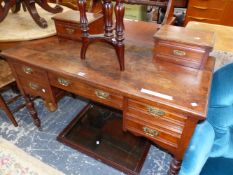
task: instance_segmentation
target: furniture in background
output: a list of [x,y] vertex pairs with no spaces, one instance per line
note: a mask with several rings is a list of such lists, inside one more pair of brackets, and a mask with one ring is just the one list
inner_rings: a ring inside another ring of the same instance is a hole
[[[0,60],[0,90],[1,90],[7,86],[8,86],[13,83],[15,82],[15,80],[13,76],[10,68],[7,62],[1,59]],[[2,109],[6,114],[9,119],[14,125],[14,126],[18,126],[18,124],[15,119],[13,115],[8,107],[7,103],[6,103],[0,93],[0,109]],[[12,103],[12,100],[11,101]]]
[[45,10],[51,13],[57,13],[62,12],[63,9],[59,6],[57,4],[54,8],[50,7],[46,0],[36,0],[32,1],[28,0],[0,0],[0,22],[1,22],[6,18],[9,11],[11,9],[13,13],[18,13],[20,10],[22,5],[24,11],[28,10],[29,13],[33,19],[36,23],[38,25],[43,28],[45,28],[48,26],[46,21],[44,18],[40,17],[37,11],[35,3],[36,4],[37,4]]
[[225,25],[229,26],[233,26],[233,19],[232,21],[233,15],[233,10],[232,12],[233,6],[233,1],[231,0],[189,0],[186,15],[185,24],[186,24],[190,21],[196,21],[209,23]]
[[[90,35],[89,33],[88,22],[86,14],[86,0],[77,0],[80,13],[80,26],[82,33],[82,45],[81,49],[80,58],[84,60],[86,56],[86,52],[88,47],[90,43],[102,41],[107,43],[113,46],[116,52],[118,61],[120,66],[120,70],[123,71],[125,70],[125,63],[124,57],[125,53],[124,36],[124,19],[123,21],[125,11],[124,7],[124,3],[131,4],[147,5],[158,6],[166,7],[167,11],[163,20],[162,24],[170,24],[174,22],[173,11],[174,11],[173,4],[173,0],[160,1],[130,0],[116,0],[116,3],[114,9],[116,19],[115,22],[115,27],[113,27],[114,22],[113,21],[113,6],[111,0],[104,0],[103,3],[104,26],[104,33],[96,35]],[[116,30],[114,35],[113,30]]]
[[210,31],[215,32],[216,37],[215,40],[214,49],[215,51],[219,51],[232,52],[233,54],[233,27],[220,25],[206,23],[200,22],[190,21],[186,26],[186,28],[194,30],[206,30]]
[[[232,86],[233,78],[233,63],[226,65],[214,73],[209,103],[207,119],[202,123],[198,124],[186,153],[183,161],[181,170],[179,175],[198,175],[201,171],[207,159],[211,157],[220,157],[228,159],[233,159],[233,119],[232,115],[233,107],[233,90]],[[224,170],[217,170],[223,173],[225,172],[229,172],[229,170]],[[231,174],[233,173],[233,169],[231,169]],[[206,169],[205,172],[209,172]]]
[[211,54],[216,56],[215,70],[221,67],[226,64],[233,62],[233,27],[220,25],[206,23],[191,21],[186,25],[186,28],[194,30],[206,30],[210,31],[215,32],[215,42],[213,51]]
[[[87,55],[88,59],[84,61],[79,58],[79,51],[82,44],[71,40],[60,40],[56,37],[31,42],[17,47],[13,49],[4,51],[1,55],[4,56],[12,67],[18,85],[23,95],[27,98],[28,95],[40,96],[48,101],[55,98],[54,94],[54,89],[61,89],[79,95],[108,106],[121,110],[123,113],[123,130],[132,132],[136,135],[145,137],[169,152],[175,157],[171,164],[169,174],[177,174],[184,154],[194,130],[199,120],[204,120],[206,115],[210,86],[212,78],[212,73],[214,65],[214,59],[209,57],[204,70],[199,70],[185,67],[167,62],[158,62],[154,63],[152,58],[153,38],[156,27],[154,23],[138,22],[133,22],[125,21],[126,39],[126,64],[127,69],[123,72],[119,71],[116,61],[108,55],[114,55],[115,50],[107,48],[105,45],[92,45]],[[40,121],[30,100],[28,107],[32,113],[38,127],[40,127]]]

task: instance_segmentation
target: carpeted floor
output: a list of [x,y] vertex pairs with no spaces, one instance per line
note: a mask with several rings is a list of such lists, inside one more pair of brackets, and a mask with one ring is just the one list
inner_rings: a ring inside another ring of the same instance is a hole
[[[15,128],[6,117],[4,113],[0,110],[0,136],[10,141],[28,153],[46,163],[54,167],[68,175],[118,175],[123,173],[104,164],[90,157],[64,145],[55,140],[57,136],[77,114],[85,104],[85,102],[79,99],[73,99],[72,97],[66,96],[59,103],[59,107],[57,111],[52,113],[48,112],[44,106],[42,100],[38,99],[35,103],[39,116],[42,122],[43,130],[39,131],[33,124],[31,119],[27,111],[25,108],[15,114],[16,119],[18,122],[20,127]],[[153,145],[150,150],[140,174],[145,175],[166,175],[171,160],[171,156],[155,147]],[[6,99],[13,94],[9,91],[3,94]],[[14,105],[10,107],[14,108]]]

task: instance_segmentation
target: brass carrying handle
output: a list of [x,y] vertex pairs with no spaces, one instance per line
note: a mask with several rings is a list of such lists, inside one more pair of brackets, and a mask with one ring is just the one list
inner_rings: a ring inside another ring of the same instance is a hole
[[186,52],[181,50],[173,50],[173,54],[179,56],[185,56],[186,54]]
[[63,78],[58,78],[58,83],[63,86],[68,87],[70,85],[70,81]]
[[28,67],[26,67],[26,66],[22,68],[23,70],[26,74],[32,74],[33,70],[32,68]]
[[151,136],[152,137],[157,137],[159,135],[159,131],[146,127],[143,127],[143,132],[147,135]]
[[66,32],[71,35],[72,34],[74,34],[75,30],[76,29],[69,28],[65,28]]
[[165,115],[166,113],[164,111],[157,109],[156,108],[151,106],[147,106],[147,110],[152,116],[157,117],[161,117]]
[[97,90],[99,89],[95,90],[95,92],[96,96],[102,99],[107,99],[109,97],[109,93],[105,92],[101,90]]
[[29,82],[29,87],[34,90],[39,90],[40,88],[38,84],[31,82]]

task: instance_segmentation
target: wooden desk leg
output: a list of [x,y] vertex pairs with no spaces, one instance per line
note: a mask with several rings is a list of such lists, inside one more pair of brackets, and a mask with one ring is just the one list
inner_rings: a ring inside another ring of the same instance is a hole
[[33,102],[28,95],[26,95],[24,96],[26,103],[26,105],[32,118],[35,125],[39,128],[41,128],[41,123],[40,119],[39,119],[36,111],[34,107],[34,103]]
[[7,104],[6,104],[0,94],[0,106],[6,114],[7,116],[11,121],[14,125],[15,126],[16,126],[17,128],[18,124],[15,119],[14,117],[7,106]]
[[168,175],[178,175],[181,165],[181,161],[180,161],[175,158],[173,158],[172,163],[171,161],[169,172],[168,170]]

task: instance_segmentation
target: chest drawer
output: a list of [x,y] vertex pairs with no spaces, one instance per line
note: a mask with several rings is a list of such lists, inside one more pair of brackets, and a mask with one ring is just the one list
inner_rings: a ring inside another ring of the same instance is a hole
[[195,7],[193,6],[203,8],[213,9],[217,9],[221,10],[219,9],[223,10],[226,4],[226,0],[190,0],[189,3],[189,7],[192,7],[190,6]]
[[203,49],[195,47],[187,47],[187,45],[185,45],[174,43],[173,44],[168,42],[160,41],[155,41],[154,56],[155,59],[159,59],[171,62],[182,65],[195,68],[200,68],[202,64],[202,60],[203,60],[205,56],[205,52]]
[[47,73],[44,71],[36,67],[23,63],[13,63],[14,68],[17,74],[23,77],[28,78],[33,78],[39,80],[44,80],[46,76],[47,78]]
[[95,87],[77,80],[70,77],[60,75],[52,73],[49,73],[49,77],[51,85],[76,94],[87,98],[97,102],[99,102],[109,106],[113,107],[117,109],[122,109],[123,107],[123,96],[120,95],[116,93],[108,91],[107,89],[97,88]]
[[[80,20],[79,12],[77,11],[69,10],[69,11],[59,14],[57,14],[53,17],[55,24],[56,29],[58,37],[65,38],[73,40],[81,40],[82,32],[81,33],[79,18]],[[103,32],[103,16],[102,14],[98,14],[88,13],[85,15],[87,15],[89,31],[90,34],[98,34]]]
[[197,17],[201,18],[214,19],[216,20],[221,18],[223,11],[224,10],[219,9],[221,10],[217,9],[212,9],[207,7],[195,6],[191,6],[190,8],[189,6],[188,16]]

